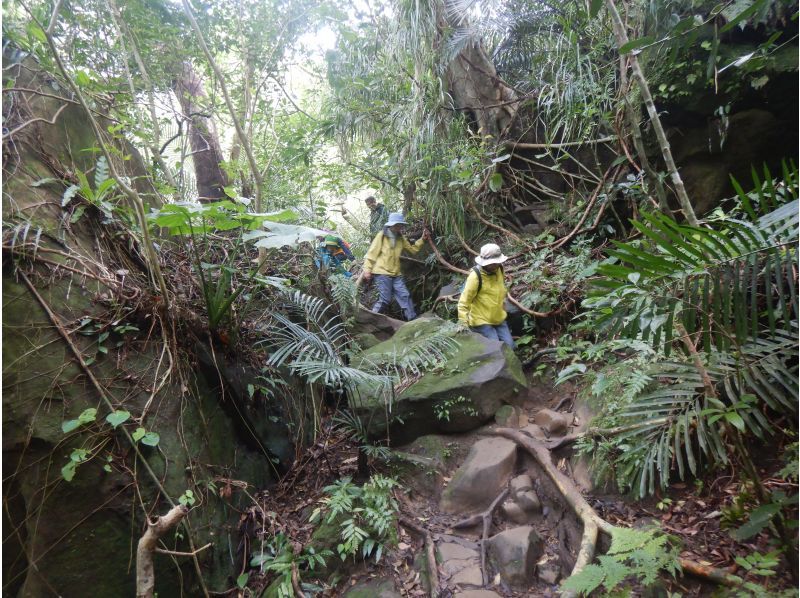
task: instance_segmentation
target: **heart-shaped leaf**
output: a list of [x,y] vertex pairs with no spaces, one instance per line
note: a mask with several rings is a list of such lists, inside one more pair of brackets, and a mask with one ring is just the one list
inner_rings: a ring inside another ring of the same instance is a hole
[[160,438],[159,434],[152,432],[147,432],[141,439],[142,444],[155,447],[159,444]]
[[145,435],[146,434],[146,430],[144,428],[140,427],[134,431],[132,435],[132,439],[137,442],[142,439]]
[[112,413],[108,414],[105,419],[114,428],[115,428],[129,419],[131,416],[130,412],[117,410]]
[[93,422],[96,418],[97,410],[96,408],[88,408],[81,413],[78,419],[79,423],[84,424]]

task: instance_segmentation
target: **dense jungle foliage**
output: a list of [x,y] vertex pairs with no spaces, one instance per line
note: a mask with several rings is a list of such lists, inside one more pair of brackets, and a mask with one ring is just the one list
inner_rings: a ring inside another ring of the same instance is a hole
[[[672,515],[675,484],[696,498],[730,490],[714,517],[737,550],[703,563],[730,596],[796,596],[798,487],[798,6],[796,0],[497,0],[128,0],[3,0],[3,462],[3,595],[72,595],[93,577],[73,552],[85,543],[126,563],[97,582],[98,595],[170,595],[298,596],[337,591],[320,576],[356,559],[383,563],[402,540],[404,482],[388,464],[398,461],[392,435],[406,423],[392,418],[397,397],[429,371],[446,377],[460,350],[455,303],[481,245],[498,242],[506,256],[509,320],[529,382],[569,394],[594,416],[584,431],[563,441],[588,460],[596,486]],[[402,262],[417,309],[450,320],[421,342],[370,353],[383,331],[368,327],[359,304],[372,305],[359,275],[371,238],[365,198],[371,195],[409,221],[409,237],[432,234],[423,252]],[[670,580],[690,566],[681,561],[680,529],[636,531],[616,521],[602,555],[575,568],[561,588],[566,595],[638,591],[660,573]],[[328,233],[348,240],[356,257],[345,276],[319,263],[317,241]],[[464,395],[435,406],[441,425],[480,416]],[[153,530],[148,568],[133,567],[135,541]],[[330,465],[329,455],[343,446],[358,447],[351,470]],[[175,532],[151,523],[169,511]],[[387,420],[382,428],[362,415],[370,408]]]

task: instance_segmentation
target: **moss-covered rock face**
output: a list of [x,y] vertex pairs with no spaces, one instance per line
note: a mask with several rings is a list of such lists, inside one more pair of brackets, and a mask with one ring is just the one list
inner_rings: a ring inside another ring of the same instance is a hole
[[444,474],[448,471],[454,459],[453,455],[452,442],[448,442],[448,437],[439,435],[428,435],[417,438],[412,443],[392,452],[395,458],[392,464],[394,474],[401,478],[405,486],[420,495],[433,497],[438,500],[442,490]]
[[[39,121],[24,129],[13,156],[4,163],[3,224],[30,228],[15,237],[17,245],[26,237],[29,249],[4,256],[3,285],[3,489],[4,595],[117,597],[135,594],[135,569],[130,561],[147,518],[163,514],[171,507],[120,430],[142,428],[160,435],[156,448],[138,443],[143,457],[173,501],[191,489],[197,501],[187,520],[192,532],[183,526],[163,539],[175,550],[189,550],[188,534],[198,548],[211,541],[214,547],[199,554],[207,588],[220,592],[230,588],[230,554],[237,551],[239,514],[251,501],[238,487],[265,488],[274,478],[274,462],[293,458],[285,425],[271,408],[223,409],[218,378],[194,369],[173,345],[174,376],[161,385],[170,360],[166,358],[155,311],[137,314],[119,297],[120,289],[113,283],[115,272],[124,268],[129,278],[147,280],[136,255],[127,254],[128,238],[110,238],[120,230],[101,224],[95,209],[82,202],[83,216],[70,223],[79,198],[62,208],[61,197],[68,183],[41,181],[59,177],[62,172],[88,171],[96,165],[97,155],[85,149],[98,145],[79,107],[70,104],[53,125],[46,125],[63,103],[41,95],[27,104]],[[199,595],[192,559],[180,559],[180,572],[171,558],[156,554],[156,591],[160,596]],[[4,80],[16,76],[15,86],[35,89],[52,81],[31,60],[26,69],[4,69]],[[146,173],[133,148],[124,146],[118,166],[147,191]],[[129,411],[131,418],[115,430],[104,420],[109,411],[101,392],[117,410]],[[66,332],[102,389],[91,382],[56,327],[56,321]],[[96,419],[66,433],[61,425],[91,408],[97,409]],[[61,474],[76,449],[87,450],[88,460],[77,464],[71,481]],[[229,368],[244,389],[249,382],[241,369]],[[113,330],[118,323],[137,327],[121,332]],[[152,302],[146,291],[137,301]],[[34,293],[19,273],[30,279]]]
[[[471,430],[490,420],[503,403],[518,404],[522,401],[521,391],[527,386],[520,362],[506,345],[467,331],[460,331],[450,324],[436,317],[423,317],[403,325],[392,338],[365,351],[359,359],[377,362],[392,362],[397,356],[425,346],[432,336],[445,334],[458,343],[458,348],[438,367],[427,371],[393,398],[390,413],[385,409],[384,398],[372,387],[362,384],[352,405],[365,422],[371,435],[379,438],[388,434],[392,443],[405,443],[425,434],[437,432],[462,432]],[[356,358],[354,365],[358,366],[360,360]]]
[[402,595],[395,589],[394,581],[390,579],[386,580],[375,579],[358,583],[349,589],[343,594],[343,598],[401,598]]

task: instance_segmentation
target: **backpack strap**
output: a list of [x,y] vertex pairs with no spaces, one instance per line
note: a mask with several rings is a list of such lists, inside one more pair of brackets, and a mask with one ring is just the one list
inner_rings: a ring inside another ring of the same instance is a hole
[[475,266],[471,269],[476,273],[478,280],[478,288],[476,292],[476,296],[481,291],[482,287],[482,277],[480,269],[480,266]]

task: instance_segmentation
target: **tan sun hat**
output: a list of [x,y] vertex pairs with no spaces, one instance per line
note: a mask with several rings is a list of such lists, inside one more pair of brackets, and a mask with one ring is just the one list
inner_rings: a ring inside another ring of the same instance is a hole
[[476,263],[481,266],[485,266],[493,264],[502,264],[509,258],[502,254],[500,247],[496,244],[491,243],[481,246],[480,255],[475,258]]

